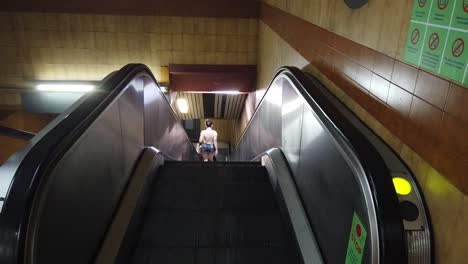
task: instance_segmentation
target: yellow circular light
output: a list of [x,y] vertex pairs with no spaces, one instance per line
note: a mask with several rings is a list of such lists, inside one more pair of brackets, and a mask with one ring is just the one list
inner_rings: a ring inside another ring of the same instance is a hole
[[400,195],[407,195],[411,193],[412,188],[410,182],[403,178],[398,177],[394,177],[393,180],[396,192]]

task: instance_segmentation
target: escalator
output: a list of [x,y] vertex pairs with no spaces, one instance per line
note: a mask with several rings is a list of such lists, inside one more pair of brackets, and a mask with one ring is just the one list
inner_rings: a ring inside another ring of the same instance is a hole
[[[427,210],[413,174],[394,152],[315,79],[295,68],[283,68],[276,75],[232,154],[234,161],[209,164],[196,162],[197,154],[179,121],[148,68],[139,64],[126,66],[104,78],[97,92],[86,95],[31,140],[26,148],[14,155],[0,169],[0,263],[317,263],[432,263],[432,232]],[[404,182],[410,191],[402,193],[394,185],[395,179]]]
[[266,170],[260,163],[227,163],[207,164],[180,162],[170,162],[163,165],[155,182],[150,191],[150,199],[143,216],[135,248],[130,258],[124,263],[292,263],[300,263],[295,258],[293,244],[288,236],[272,191]]

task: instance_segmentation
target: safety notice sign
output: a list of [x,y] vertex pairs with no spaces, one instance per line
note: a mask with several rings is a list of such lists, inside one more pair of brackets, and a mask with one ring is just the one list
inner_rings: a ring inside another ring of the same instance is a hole
[[426,38],[426,42],[423,46],[422,57],[421,55],[420,66],[422,67],[436,73],[439,73],[439,69],[441,62],[442,56],[444,49],[446,39],[447,31],[440,28],[434,27],[428,27],[427,32],[428,37]]
[[468,85],[468,80],[467,73],[468,67],[467,63],[468,57],[465,47],[468,40],[468,0],[414,0],[412,16],[407,38],[404,55],[404,60],[415,65],[444,76],[463,84]]
[[366,241],[367,233],[366,229],[360,220],[357,214],[354,211],[353,218],[350,233],[347,252],[345,262],[345,264],[358,264],[362,263],[362,260],[364,253]]

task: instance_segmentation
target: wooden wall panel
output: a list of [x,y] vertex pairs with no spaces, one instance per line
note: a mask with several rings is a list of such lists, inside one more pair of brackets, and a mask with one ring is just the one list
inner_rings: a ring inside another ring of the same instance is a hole
[[27,141],[20,139],[0,135],[0,166],[14,154],[26,145]]
[[7,116],[0,120],[0,125],[3,126],[8,127],[19,130],[22,130],[33,133],[38,133],[57,116],[53,114],[38,114],[30,113],[22,111],[15,111]]

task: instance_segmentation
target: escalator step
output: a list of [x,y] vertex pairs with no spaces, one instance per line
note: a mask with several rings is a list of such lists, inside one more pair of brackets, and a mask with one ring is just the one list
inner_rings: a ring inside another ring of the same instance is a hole
[[276,208],[276,202],[270,184],[266,183],[246,184],[203,184],[175,183],[165,182],[157,185],[154,189],[154,194],[148,208],[168,208],[191,209],[223,209],[230,208],[234,209],[245,208]]
[[139,238],[134,249],[132,263],[200,263],[204,264],[217,263],[223,264],[240,263],[244,264],[255,263],[297,263],[294,257],[289,256],[291,243],[287,234],[266,169],[258,163],[223,163],[167,162],[160,168],[155,181],[151,187],[151,195],[148,202],[139,234]]
[[207,182],[243,183],[268,182],[269,180],[264,167],[259,166],[255,166],[243,168],[239,168],[234,166],[220,166],[216,167],[212,166],[208,167],[200,166],[187,166],[183,167],[163,165],[160,169],[159,177],[159,181],[164,182],[189,182],[187,183],[200,182],[202,183]]
[[176,264],[217,264],[221,263],[226,264],[257,264],[262,263],[277,264],[292,264],[296,263],[287,257],[287,252],[280,248],[163,248],[153,249],[139,248],[135,253],[132,263],[137,263],[146,264],[153,263]]
[[151,247],[157,248],[158,247],[281,247],[285,239],[282,232],[270,232],[273,230],[283,230],[282,222],[280,217],[276,211],[221,212],[217,211],[194,211],[190,212],[184,211],[159,211],[155,213],[147,216],[146,224],[143,228],[143,230],[138,247],[146,248]]

